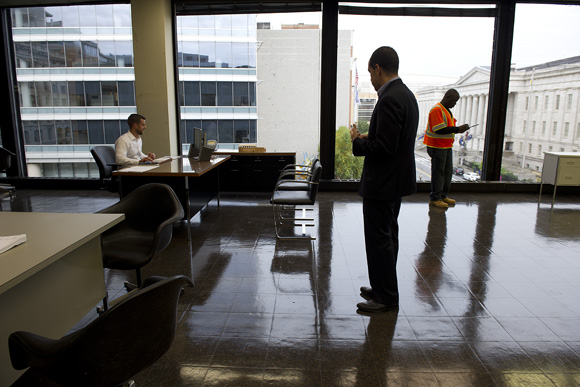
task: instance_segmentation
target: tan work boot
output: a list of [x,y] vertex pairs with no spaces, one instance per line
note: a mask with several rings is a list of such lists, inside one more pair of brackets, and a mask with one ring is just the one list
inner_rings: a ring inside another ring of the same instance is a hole
[[442,201],[446,203],[450,206],[454,206],[456,204],[456,200],[449,198],[443,198]]
[[442,200],[439,200],[435,201],[429,201],[429,205],[430,205],[441,208],[447,208],[449,207],[447,203],[446,203]]

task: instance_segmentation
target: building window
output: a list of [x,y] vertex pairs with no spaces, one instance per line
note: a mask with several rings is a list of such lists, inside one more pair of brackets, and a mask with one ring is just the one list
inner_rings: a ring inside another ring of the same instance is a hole
[[545,96],[544,105],[544,110],[547,110],[549,106],[549,96]]
[[[112,144],[127,127],[126,120],[121,118],[135,112],[135,101],[131,20],[131,6],[127,4],[63,6],[14,8],[10,10],[21,118],[24,135],[24,147],[29,177],[98,177],[98,170],[90,153],[91,145]],[[74,158],[76,163],[63,162]]]
[[540,155],[541,157],[542,151],[542,145],[538,145],[538,155]]
[[532,143],[528,144],[528,153],[532,153],[532,144],[530,144]]
[[534,106],[534,110],[537,110],[538,108],[539,100],[539,96],[535,96]]
[[525,105],[525,110],[527,111],[529,107],[529,96],[526,96]]
[[523,126],[522,131],[523,129],[523,134],[526,135],[526,130],[527,122],[525,119],[523,122]]
[[557,122],[553,122],[552,132],[552,136],[556,136],[557,132]]
[[569,134],[569,130],[570,124],[571,123],[567,122],[565,124],[563,136],[564,138],[568,138]]
[[533,121],[532,124],[532,135],[535,135],[536,127],[536,121]]
[[560,95],[556,95],[555,108],[555,110],[559,110],[560,104]]
[[571,110],[572,108],[573,96],[572,94],[568,94],[567,103],[567,110]]
[[546,132],[546,129],[547,125],[546,121],[542,121],[542,130],[541,135],[544,136],[545,136]]

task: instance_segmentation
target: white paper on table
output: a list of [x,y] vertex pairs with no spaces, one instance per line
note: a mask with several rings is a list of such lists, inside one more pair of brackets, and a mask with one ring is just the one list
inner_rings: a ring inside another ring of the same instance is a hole
[[14,247],[27,241],[27,239],[26,234],[18,234],[20,235],[0,236],[0,254]]
[[144,172],[158,167],[158,165],[137,165],[139,166],[134,166],[122,169],[122,170],[119,171],[126,172]]

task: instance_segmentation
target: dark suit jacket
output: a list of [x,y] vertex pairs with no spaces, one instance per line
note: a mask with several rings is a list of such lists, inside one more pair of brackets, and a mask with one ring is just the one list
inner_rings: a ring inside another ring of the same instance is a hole
[[365,157],[359,193],[362,198],[384,200],[394,199],[416,193],[416,172],[414,151],[419,115],[418,106],[415,96],[400,79],[395,79],[389,84],[379,97],[371,118],[368,139],[356,138],[353,142],[353,155]]

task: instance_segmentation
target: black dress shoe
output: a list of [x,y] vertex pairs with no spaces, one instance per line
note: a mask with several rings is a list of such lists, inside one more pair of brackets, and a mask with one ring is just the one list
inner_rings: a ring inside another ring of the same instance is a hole
[[362,286],[360,289],[360,293],[361,297],[368,301],[369,301],[373,300],[373,292],[371,287]]
[[379,312],[397,309],[398,308],[398,304],[388,304],[390,305],[380,304],[375,302],[371,300],[372,301],[368,301],[362,302],[357,304],[358,309],[365,312],[371,313],[375,312]]

